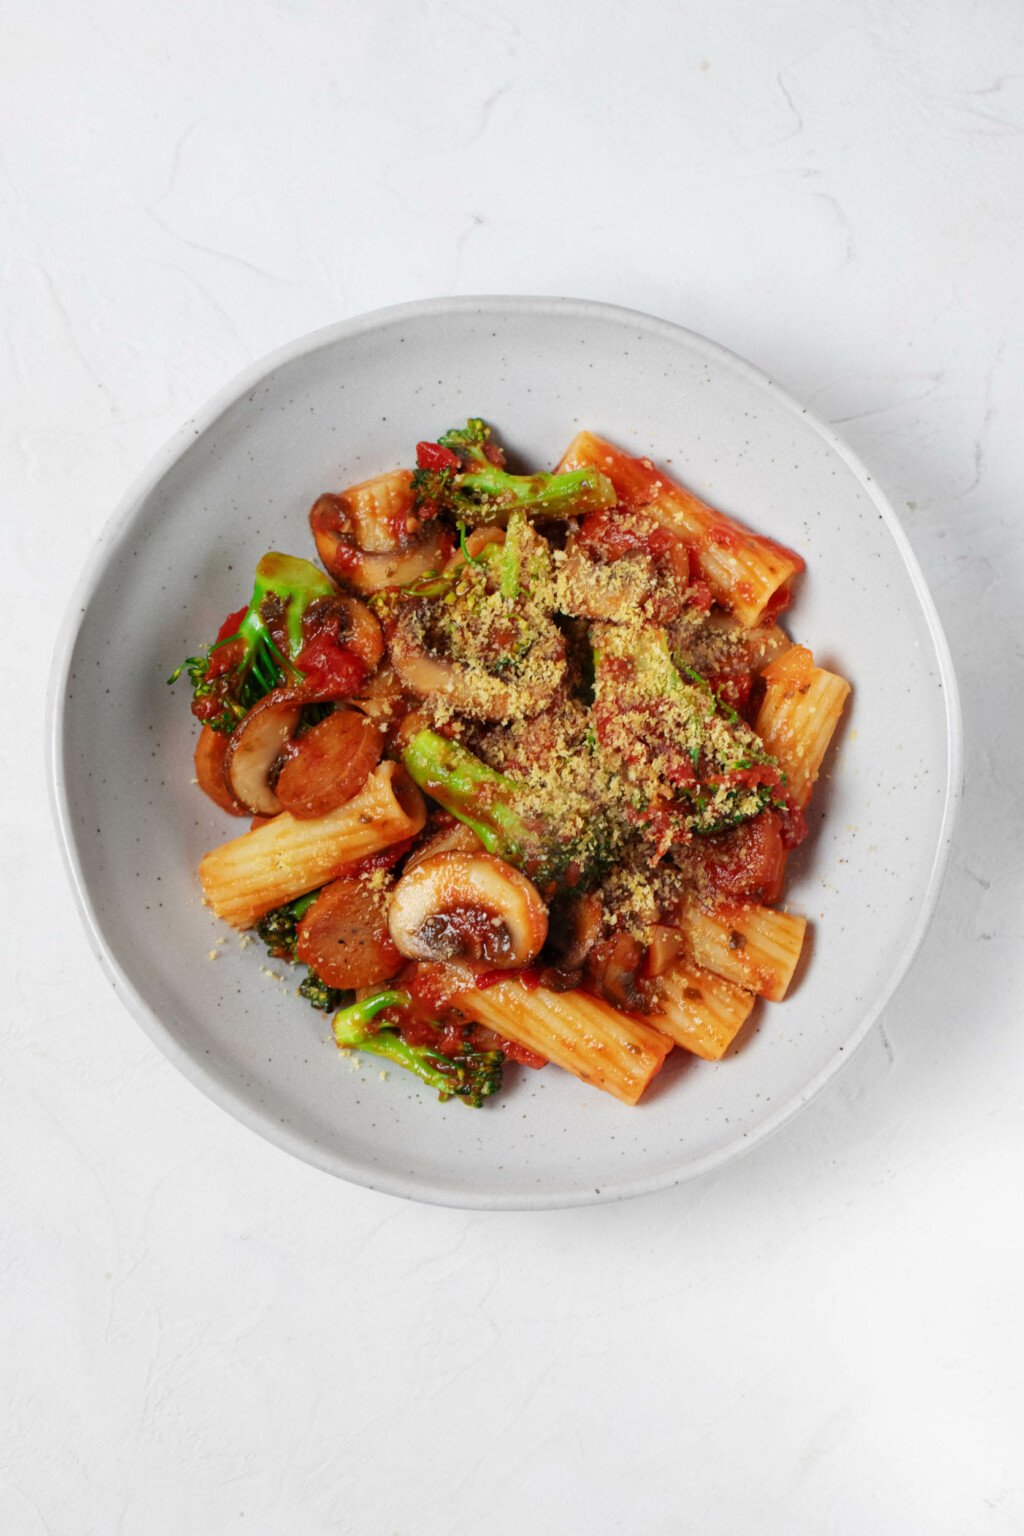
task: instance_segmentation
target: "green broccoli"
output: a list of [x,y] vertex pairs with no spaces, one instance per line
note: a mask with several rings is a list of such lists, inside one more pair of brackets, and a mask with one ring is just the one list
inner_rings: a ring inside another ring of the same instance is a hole
[[[707,680],[672,656],[665,631],[652,625],[636,631],[626,626],[604,624],[592,626],[595,679],[595,713],[598,742],[638,791],[640,809],[653,796],[677,801],[690,834],[708,835],[724,831],[756,816],[767,807],[781,804],[782,773],[755,733],[734,710],[721,702]],[[638,742],[646,749],[637,754]]]
[[518,597],[523,583],[523,534],[526,524],[525,515],[522,510],[515,510],[510,515],[507,523],[505,540],[499,558],[499,592],[502,599],[513,600]]
[[547,895],[560,888],[583,890],[595,884],[612,854],[614,839],[600,806],[595,804],[594,813],[582,839],[568,838],[554,817],[529,806],[530,794],[525,785],[491,768],[464,747],[426,728],[413,735],[403,754],[403,764],[419,787],[475,832],[485,849],[521,870]]
[[[460,560],[454,560],[442,571],[430,570],[401,589],[386,589],[370,598],[370,605],[381,620],[397,611],[402,597],[433,599],[445,598],[466,579],[467,573],[482,573],[485,580],[495,584],[501,597],[511,601],[530,592],[532,581],[537,578],[538,551],[526,551],[524,535],[527,525],[526,514],[519,509],[509,514],[504,543],[490,542],[475,556],[468,552],[466,523],[458,522]],[[546,546],[541,546],[541,564],[547,561]]]
[[411,1072],[429,1086],[436,1089],[441,1102],[455,1096],[471,1107],[480,1107],[485,1099],[497,1093],[502,1085],[504,1057],[500,1050],[477,1051],[468,1048],[451,1057],[429,1046],[408,1044],[394,1028],[373,1026],[373,1020],[384,1008],[408,1008],[413,1000],[402,990],[382,989],[339,1011],[333,1021],[334,1036],[340,1048],[360,1050],[380,1056]]
[[[270,957],[296,963],[297,926],[320,893],[315,890],[264,915],[257,925],[258,936],[266,944]],[[297,990],[314,1008],[326,1012],[335,1012],[351,994],[328,985],[309,967]]]
[[433,513],[444,511],[468,526],[504,521],[515,508],[542,518],[558,519],[579,516],[617,504],[613,483],[593,466],[554,474],[513,475],[504,470],[502,452],[490,442],[491,430],[481,419],[471,418],[464,427],[447,432],[434,443],[420,443],[417,451],[418,465],[413,482],[418,506]]
[[297,926],[319,894],[320,890],[315,890],[265,914],[257,924],[258,935],[265,944],[271,957],[294,960],[297,940]]
[[515,807],[526,793],[524,786],[494,770],[462,746],[427,728],[412,736],[403,754],[403,763],[418,786],[474,831],[486,850],[524,870],[533,878],[542,877],[552,863],[544,846],[543,831]]
[[[310,561],[270,551],[258,562],[252,599],[233,632],[218,638],[205,655],[189,657],[167,680],[172,684],[186,671],[193,686],[192,713],[215,730],[230,732],[253,705],[273,688],[303,680],[294,660],[303,647],[302,618],[313,601],[335,595],[334,583]],[[271,627],[287,642],[287,654],[283,653],[271,632]],[[233,648],[223,659],[220,654],[227,646]]]
[[297,989],[298,995],[304,998],[314,1008],[323,1012],[332,1013],[341,1007],[346,997],[352,994],[349,992],[329,986],[311,968],[307,968],[307,974]]

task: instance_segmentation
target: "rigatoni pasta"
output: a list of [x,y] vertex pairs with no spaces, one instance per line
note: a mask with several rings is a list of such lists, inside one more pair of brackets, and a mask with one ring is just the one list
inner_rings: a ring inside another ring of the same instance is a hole
[[566,469],[595,464],[614,484],[620,505],[643,511],[688,542],[695,551],[702,572],[715,599],[747,626],[757,625],[788,591],[793,577],[805,567],[802,558],[770,538],[755,533],[708,505],[647,459],[631,457],[588,431],[575,436],[562,458],[560,467]]
[[805,917],[749,902],[706,905],[699,899],[685,904],[678,918],[679,928],[684,937],[687,952],[697,964],[735,984],[769,1000],[779,1002],[785,996],[799,961],[807,926]]
[[195,759],[198,784],[223,812],[254,817],[250,830],[205,854],[198,872],[205,900],[217,917],[238,928],[255,927],[274,958],[298,967],[300,996],[330,1015],[337,1045],[383,1057],[448,1097],[478,1106],[501,1088],[507,1064],[559,1067],[629,1106],[638,1103],[673,1045],[715,1062],[731,1051],[759,999],[781,1001],[797,975],[808,923],[779,905],[788,855],[806,832],[805,809],[850,688],[789,639],[778,621],[803,563],[798,554],[711,508],[652,463],[581,432],[553,473],[510,474],[485,422],[474,420],[416,448],[416,469],[391,470],[316,499],[308,521],[323,566],[272,551],[259,560],[251,602],[226,620],[210,648],[185,663],[202,732]]
[[681,1047],[708,1060],[720,1060],[734,1041],[757,1003],[754,993],[691,961],[676,962],[662,977],[659,995],[655,1010],[649,1017],[650,1024]]
[[601,1089],[628,1104],[636,1104],[671,1048],[672,1040],[657,1029],[584,990],[558,992],[541,985],[527,985],[519,978],[457,992],[456,1005],[467,1017],[566,1070],[584,1082]]
[[350,517],[355,541],[361,550],[371,553],[379,553],[392,549],[408,518],[414,514],[415,498],[412,485],[413,475],[409,470],[395,470],[374,477],[349,488],[341,499]]
[[787,789],[795,804],[802,809],[807,802],[850,692],[850,685],[845,679],[815,665],[812,654],[805,646],[792,646],[766,667],[763,673],[764,695],[753,726],[769,752],[778,760],[786,775]]
[[358,794],[330,812],[316,819],[299,819],[284,811],[239,837],[208,852],[198,868],[205,901],[218,917],[238,928],[249,928],[264,914],[341,876],[352,865],[414,836],[422,829],[427,815],[421,795],[398,765],[389,761],[373,771]]

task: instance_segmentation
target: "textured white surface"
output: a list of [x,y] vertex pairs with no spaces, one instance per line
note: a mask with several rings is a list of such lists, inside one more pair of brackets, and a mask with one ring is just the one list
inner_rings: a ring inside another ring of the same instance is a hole
[[46,659],[40,619],[60,609],[106,512],[161,439],[236,368],[294,333],[385,302],[439,292],[560,291],[610,299],[677,318],[748,355],[840,427],[892,496],[930,581],[958,663],[967,732],[968,787],[953,866],[930,938],[879,1030],[833,1087],[755,1157],[681,1191],[623,1205],[542,1216],[470,1214],[416,1207],[340,1185],[285,1157],[218,1112],[165,1063],[108,992],[78,929],[51,833],[42,777],[40,692],[19,663],[12,690],[24,717],[3,745],[4,1111],[0,1119],[0,1530],[19,1536],[263,1533],[622,1532],[1016,1533],[1024,1523],[1021,1164],[1024,1153],[1021,741],[1022,470],[1024,93],[1019,6],[883,4],[360,4],[326,0],[171,5],[11,0],[0,89],[0,382],[7,619],[17,655]]

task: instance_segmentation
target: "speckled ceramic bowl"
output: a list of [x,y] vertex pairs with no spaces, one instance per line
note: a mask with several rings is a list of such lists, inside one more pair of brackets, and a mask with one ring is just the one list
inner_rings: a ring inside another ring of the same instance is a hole
[[[354,319],[297,341],[250,369],[181,429],[119,506],[87,572],[58,648],[52,687],[52,783],[65,855],[90,939],[117,992],[164,1052],[213,1099],[267,1138],[324,1169],[373,1188],[431,1201],[482,1207],[544,1207],[599,1201],[664,1187],[718,1165],[760,1141],[810,1099],[862,1040],[911,962],[936,902],[953,826],[961,772],[959,715],[950,657],[920,572],[890,506],[845,445],[754,368],[710,342],[664,321],[594,303],[536,298],[464,298],[412,304]],[[805,553],[809,565],[789,621],[792,634],[853,681],[852,709],[813,804],[812,836],[791,861],[788,904],[812,918],[812,940],[790,999],[760,1008],[731,1055],[715,1066],[674,1052],[643,1105],[633,1110],[555,1070],[517,1071],[507,1092],[480,1112],[438,1103],[412,1080],[369,1059],[358,1070],[331,1045],[328,1022],[261,970],[262,951],[229,935],[215,963],[207,956],[224,931],[200,903],[194,871],[202,851],[238,831],[192,785],[193,728],[185,692],[164,686],[171,667],[205,641],[248,593],[253,565],[268,546],[312,555],[305,513],[317,494],[410,460],[416,439],[432,436],[471,413],[490,418],[507,444],[534,464],[551,464],[581,425],[662,461],[706,498]]]

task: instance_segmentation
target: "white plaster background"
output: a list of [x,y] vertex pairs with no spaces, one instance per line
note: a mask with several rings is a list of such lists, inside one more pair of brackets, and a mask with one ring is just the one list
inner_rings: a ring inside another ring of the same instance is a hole
[[[1024,536],[1024,14],[1019,3],[529,0],[366,0],[6,0],[0,10],[0,460],[9,735],[3,738],[2,1095],[0,1114],[0,1530],[7,1536],[219,1536],[674,1533],[1019,1533],[1024,1526],[1022,748]],[[746,354],[842,430],[891,495],[929,579],[958,664],[967,728],[967,792],[951,872],[929,939],[878,1031],[828,1092],[755,1156],[692,1186],[629,1204],[546,1215],[470,1214],[418,1207],[338,1184],[270,1148],[209,1104],[167,1065],[109,992],[81,936],[50,829],[40,739],[51,630],[107,511],[159,443],[235,370],[294,334],[383,303],[441,293],[508,291],[589,295],[665,314]]]

